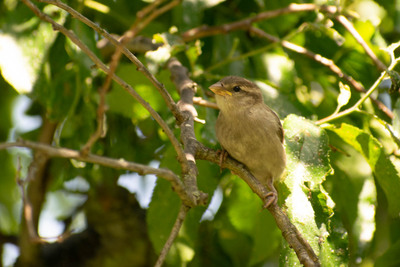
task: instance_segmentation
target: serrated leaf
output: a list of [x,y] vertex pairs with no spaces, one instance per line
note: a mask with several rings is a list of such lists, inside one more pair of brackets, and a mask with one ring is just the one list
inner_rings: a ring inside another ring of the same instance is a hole
[[370,134],[358,128],[348,124],[343,123],[340,128],[330,129],[346,142],[362,154],[370,166],[377,179],[377,181],[380,185],[385,193],[389,206],[389,211],[392,216],[398,217],[400,212],[400,177],[398,172],[389,158],[385,154],[384,149],[377,139]]
[[[286,135],[287,173],[284,185],[288,188],[287,196],[284,203],[287,208],[287,213],[292,223],[294,223],[302,234],[304,238],[308,241],[319,258],[323,266],[328,266],[332,264],[338,266],[346,260],[338,253],[339,249],[337,240],[332,238],[331,219],[333,215],[333,202],[326,191],[322,188],[322,183],[325,179],[326,175],[331,172],[331,167],[329,161],[329,150],[330,152],[328,137],[324,130],[316,126],[310,121],[294,115],[289,115],[284,122],[284,127]],[[299,264],[298,260],[293,250],[285,244],[281,254],[281,262],[282,266],[294,266]]]

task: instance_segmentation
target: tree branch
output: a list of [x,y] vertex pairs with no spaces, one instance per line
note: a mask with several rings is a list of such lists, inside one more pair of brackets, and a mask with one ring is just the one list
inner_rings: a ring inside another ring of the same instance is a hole
[[368,56],[370,57],[376,66],[380,71],[383,71],[387,69],[386,65],[381,62],[375,54],[362,37],[355,28],[353,24],[344,16],[342,15],[337,15],[339,16],[335,16],[335,19],[343,25],[363,48]]
[[186,189],[184,185],[178,176],[170,170],[161,168],[155,168],[145,165],[127,161],[123,159],[116,159],[90,154],[83,157],[79,151],[66,148],[54,147],[50,145],[23,140],[18,140],[20,141],[9,143],[0,143],[0,150],[15,147],[26,147],[38,151],[47,157],[55,157],[78,160],[84,162],[96,164],[116,169],[122,169],[132,171],[142,175],[153,174],[170,182],[174,190],[185,204],[192,205],[195,203],[195,199]]
[[[92,146],[100,137],[105,135],[104,131],[105,117],[105,97],[110,87],[113,75],[116,71],[118,67],[122,53],[122,49],[118,47],[117,48],[111,58],[111,61],[108,73],[104,83],[99,92],[100,96],[100,101],[99,106],[97,112],[97,128],[94,134],[92,135],[84,146],[82,150],[83,155],[86,155],[90,150]],[[177,5],[180,2],[175,0],[164,6],[159,9],[151,8],[146,9],[146,11],[140,13],[143,15],[147,15],[149,13],[148,17],[137,16],[137,18],[135,22],[132,26],[122,37],[120,41],[123,46],[124,46],[128,43],[143,29],[153,20],[157,17],[166,12],[170,9]],[[159,0],[149,6],[155,7],[164,0]]]
[[218,109],[218,107],[216,103],[212,102],[211,102],[200,97],[193,97],[193,102],[194,104],[202,106],[211,108],[216,109]]
[[[272,42],[279,43],[284,47],[290,50],[308,57],[328,68],[334,73],[341,79],[350,84],[353,88],[359,92],[366,92],[364,88],[360,83],[355,80],[350,76],[344,73],[333,61],[322,56],[314,53],[305,48],[285,40],[281,40],[277,37],[274,36],[267,33],[262,30],[252,26],[249,29],[250,32],[260,37],[267,39]],[[394,115],[392,111],[385,105],[381,102],[373,97],[370,96],[370,98],[376,106],[390,118],[392,119]]]
[[314,4],[297,4],[293,3],[283,8],[275,10],[262,12],[253,17],[247,18],[236,22],[224,24],[219,26],[209,26],[205,25],[189,30],[185,32],[181,35],[184,41],[188,42],[197,39],[220,34],[225,34],[233,31],[240,30],[248,30],[251,25],[256,22],[273,18],[281,15],[300,12],[320,10],[326,12],[333,14],[337,12],[337,6],[321,6]]
[[155,265],[153,266],[157,267],[161,267],[164,262],[167,255],[174,241],[178,235],[184,221],[188,212],[191,208],[182,204],[176,220],[168,238],[159,256]]
[[395,59],[391,64],[386,71],[383,71],[380,76],[365,94],[362,98],[361,98],[351,107],[347,109],[340,112],[336,112],[333,114],[316,122],[317,126],[327,122],[346,116],[350,114],[359,109],[360,106],[369,98],[371,98],[371,94],[375,91],[386,76],[388,71],[390,71],[394,69],[394,68],[400,60],[400,59]]
[[[129,85],[119,77],[113,73],[112,78],[119,84],[132,96],[148,111],[161,127],[171,142],[178,156],[178,160],[181,164],[183,170],[188,169],[187,162],[182,148],[179,142],[175,137],[172,131],[167,124],[153,108]],[[67,37],[81,49],[100,69],[106,73],[109,73],[109,69],[87,46],[70,30],[68,30],[56,22],[47,15],[42,12],[29,0],[22,0],[40,19],[51,24],[55,30],[59,31]],[[168,106],[171,107],[171,111],[180,114],[175,105],[172,99],[163,86],[161,86],[163,92],[166,92],[171,101],[167,101]],[[160,84],[153,75],[149,73],[146,68],[146,71],[142,70],[150,75],[157,84]],[[145,69],[144,65],[135,57],[132,55],[137,62],[141,66]],[[78,14],[83,17],[78,11],[74,15]],[[61,5],[60,1],[54,2]],[[62,5],[67,7],[71,10],[70,6]],[[131,52],[125,48],[129,54],[131,54]],[[102,29],[102,33],[106,31]],[[118,44],[120,43],[115,40]]]
[[180,111],[184,116],[184,121],[179,125],[181,129],[181,139],[183,143],[185,155],[188,163],[189,168],[188,171],[183,173],[185,185],[193,194],[199,197],[199,204],[205,205],[208,199],[208,195],[198,190],[197,185],[197,178],[198,172],[195,160],[196,147],[197,143],[196,137],[194,131],[194,120],[197,116],[197,112],[193,105],[193,98],[197,88],[197,84],[188,78],[187,70],[176,58],[172,58],[167,62],[167,66],[171,73],[171,77],[180,95],[181,99],[178,103],[178,107]]
[[[42,151],[35,151],[29,167],[26,180],[22,182],[19,176],[19,172],[18,170],[16,180],[21,192],[23,203],[23,215],[21,221],[21,230],[19,242],[19,246],[21,251],[21,255],[20,259],[23,264],[32,264],[37,263],[39,250],[38,246],[31,243],[39,240],[38,229],[39,219],[45,197],[48,182],[49,182],[47,170],[50,156]],[[57,124],[48,120],[44,117],[38,140],[40,143],[47,144],[51,144],[56,128]]]
[[137,67],[137,70],[141,72],[155,87],[159,92],[163,98],[168,107],[172,112],[178,122],[183,120],[182,114],[180,114],[176,105],[171,96],[168,92],[163,84],[158,81],[155,77],[132,52],[105,30],[95,23],[90,20],[74,9],[58,0],[54,1],[50,0],[38,0],[38,1],[54,5],[64,10],[70,14],[75,18],[79,20],[85,24],[90,27],[102,36],[108,40],[117,48],[121,49],[123,54]]

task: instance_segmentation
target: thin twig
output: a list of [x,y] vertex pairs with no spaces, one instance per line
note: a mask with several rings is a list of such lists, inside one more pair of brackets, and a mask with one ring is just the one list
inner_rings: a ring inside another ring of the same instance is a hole
[[109,86],[110,82],[105,82],[101,88],[100,89],[99,96],[100,94],[100,99],[99,104],[97,110],[97,127],[95,131],[90,137],[86,143],[81,150],[81,152],[83,156],[87,155],[90,151],[90,150],[93,145],[100,137],[104,137],[106,133],[105,127],[106,121],[106,106],[105,99]]
[[359,109],[359,108],[371,95],[378,87],[379,85],[383,80],[386,76],[388,71],[390,71],[394,69],[394,68],[400,60],[400,59],[396,59],[398,60],[393,61],[390,66],[389,66],[387,71],[386,70],[382,72],[380,76],[365,94],[362,98],[361,98],[351,107],[347,109],[337,113],[335,113],[331,115],[316,122],[317,126],[327,122],[346,116],[350,114]]
[[[97,112],[97,129],[91,136],[87,142],[84,146],[82,150],[83,155],[86,155],[90,150],[92,145],[104,134],[105,114],[105,97],[110,87],[113,75],[116,71],[118,67],[122,53],[122,49],[118,46],[111,58],[110,66],[104,83],[99,92],[100,96],[100,101],[99,106]],[[150,4],[151,8],[144,9],[146,10],[140,13],[143,15],[147,15],[149,13],[148,17],[137,16],[136,22],[132,26],[122,37],[120,41],[123,46],[124,46],[132,39],[153,20],[162,14],[166,12],[175,6],[180,2],[178,1],[173,1],[159,9],[154,9],[165,0],[159,0],[155,2],[157,3]]]
[[219,26],[208,26],[206,25],[186,31],[181,35],[184,41],[188,42],[197,39],[220,34],[225,34],[233,31],[240,30],[247,30],[255,22],[270,19],[281,15],[300,12],[320,10],[321,11],[333,14],[337,12],[337,6],[322,6],[314,4],[295,4],[293,3],[284,8],[268,11],[262,12],[252,17],[241,20],[236,22],[224,24]]
[[23,210],[23,216],[28,232],[31,241],[32,240],[37,240],[38,238],[37,228],[34,221],[33,214],[33,210],[32,205],[27,196],[25,188],[28,181],[28,179],[24,180],[22,179],[20,175],[21,173],[21,169],[20,158],[18,157],[17,167],[15,180],[20,190],[22,200]]
[[40,2],[51,4],[56,6],[64,10],[70,14],[75,18],[79,20],[85,24],[90,27],[102,36],[108,40],[116,47],[122,49],[122,53],[136,66],[138,71],[145,75],[145,76],[155,87],[159,92],[163,98],[168,107],[176,118],[178,122],[183,119],[177,108],[175,103],[163,84],[158,81],[135,55],[104,29],[74,9],[58,0],[55,1],[51,0],[37,0]]
[[363,48],[368,56],[372,59],[377,68],[381,71],[383,71],[387,69],[386,65],[379,60],[378,58],[359,33],[355,28],[353,24],[344,16],[342,15],[337,15],[339,16],[335,16],[335,19],[343,25]]
[[[284,47],[288,49],[308,57],[328,68],[340,78],[349,84],[355,89],[359,92],[366,92],[364,88],[360,83],[355,80],[350,76],[344,73],[333,61],[322,56],[314,53],[305,48],[285,40],[280,40],[279,38],[269,34],[262,30],[252,26],[249,29],[250,32],[257,35],[257,36],[262,37],[270,41],[276,43],[280,43]],[[377,106],[380,110],[386,114],[389,118],[393,118],[393,112],[389,109],[383,103],[373,97],[369,97]]]
[[[174,135],[172,131],[167,124],[153,108],[128,84],[122,79],[118,75],[113,74],[113,79],[119,84],[145,108],[157,122],[161,127],[171,142],[178,156],[178,160],[181,164],[183,169],[188,168],[185,156],[182,148],[179,142]],[[21,0],[42,20],[51,23],[54,29],[59,31],[69,38],[72,42],[76,44],[100,69],[106,73],[109,73],[109,69],[88,47],[70,30],[68,30],[56,22],[47,15],[42,12],[29,0]],[[180,113],[175,106],[175,112]],[[172,97],[171,99],[172,102],[168,102],[171,104],[173,103]],[[61,2],[57,1],[57,5]],[[154,78],[157,83],[159,82]],[[139,61],[142,66],[143,64]],[[138,59],[135,57],[136,61]]]
[[134,37],[142,30],[152,21],[159,16],[168,11],[180,3],[183,0],[174,0],[165,5],[158,9],[156,9],[156,7],[166,0],[158,0],[149,5],[152,8],[145,8],[138,12],[137,14],[137,18],[135,22],[132,26],[130,30],[125,34],[124,35],[122,39],[122,43],[124,44],[124,40],[125,38],[130,39]]
[[173,171],[163,168],[155,168],[145,165],[127,161],[123,159],[118,159],[90,154],[86,156],[81,155],[80,151],[43,144],[25,140],[20,140],[16,142],[6,143],[0,143],[0,150],[16,147],[25,147],[41,152],[49,157],[56,157],[70,159],[74,159],[79,161],[102,165],[110,168],[127,170],[135,172],[141,175],[153,174],[170,182],[174,190],[186,205],[193,205],[194,201],[194,197],[189,194],[179,177]]
[[161,267],[164,262],[167,255],[170,249],[180,230],[188,212],[191,208],[182,204],[176,220],[169,236],[154,266],[157,267]]
[[146,6],[141,10],[136,13],[138,14],[136,14],[139,19],[144,18],[146,16],[161,4],[167,0],[156,0],[158,1],[153,1],[153,2]]
[[219,109],[216,103],[212,102],[211,102],[200,97],[193,97],[193,103],[197,105],[211,108],[215,109]]

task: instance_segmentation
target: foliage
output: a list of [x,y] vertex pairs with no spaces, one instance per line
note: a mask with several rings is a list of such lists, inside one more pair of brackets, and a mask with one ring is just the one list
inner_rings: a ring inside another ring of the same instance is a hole
[[[151,51],[136,51],[135,55],[165,87],[176,103],[181,100],[165,64],[172,55],[188,68],[189,77],[199,85],[195,96],[213,102],[208,86],[227,75],[243,76],[256,82],[263,91],[265,102],[278,113],[283,122],[288,163],[285,179],[279,185],[279,203],[319,257],[323,266],[397,266],[400,249],[400,175],[399,140],[400,128],[399,75],[396,65],[399,33],[398,6],[392,1],[357,0],[353,1],[313,1],[339,8],[340,13],[331,12],[321,6],[305,11],[292,11],[267,19],[252,21],[251,26],[274,37],[263,37],[244,23],[239,30],[231,24],[264,12],[289,7],[292,1],[242,0],[183,0],[141,28],[139,35],[160,43]],[[46,179],[35,190],[34,181],[21,182],[33,171],[29,166],[38,159],[33,151],[14,147],[6,149],[0,145],[0,245],[4,263],[9,261],[10,249],[3,244],[15,244],[23,255],[38,248],[37,257],[31,266],[121,266],[152,266],[168,238],[179,211],[181,200],[168,181],[158,177],[149,205],[146,201],[146,192],[153,190],[153,175],[142,175],[69,158],[49,158],[44,171]],[[102,89],[107,75],[96,67],[86,52],[37,16],[22,1],[8,0],[0,3],[0,143],[13,142],[19,138],[42,142],[50,131],[49,145],[81,150],[96,130]],[[299,264],[296,255],[283,238],[271,214],[262,210],[262,203],[243,180],[209,161],[197,161],[199,190],[209,194],[209,207],[197,206],[190,210],[166,259],[165,266],[263,266],[267,264],[289,266]],[[165,168],[182,175],[176,152],[167,135],[147,110],[114,80],[105,96],[106,134],[91,147],[92,154],[130,161],[157,168]],[[120,36],[133,26],[144,25],[137,13],[153,1],[108,0],[84,1],[63,1],[109,32]],[[151,81],[129,60],[121,58],[115,73],[133,88],[161,117],[179,140],[180,134],[174,115]],[[40,10],[71,31],[108,65],[113,58],[98,46],[101,37],[95,31],[63,10],[45,1],[32,1]],[[25,246],[24,240],[30,240],[23,217],[24,195],[31,197],[38,219],[39,235],[54,237],[64,233],[62,242]],[[196,123],[194,127],[197,140],[208,147],[218,149],[214,126],[218,111],[203,105],[195,105],[199,119],[204,119],[206,124]],[[225,24],[225,28],[191,38],[188,33],[203,25],[218,26]],[[340,21],[339,15],[347,18],[364,43]],[[71,257],[56,257],[61,250]],[[22,255],[16,264],[24,267]],[[154,1],[164,6],[172,2]],[[379,64],[389,66],[387,72]]]

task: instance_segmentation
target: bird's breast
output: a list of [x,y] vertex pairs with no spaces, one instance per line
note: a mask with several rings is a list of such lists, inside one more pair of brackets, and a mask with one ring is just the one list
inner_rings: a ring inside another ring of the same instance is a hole
[[273,177],[278,176],[282,173],[285,166],[285,155],[283,146],[277,133],[277,129],[280,125],[276,123],[275,118],[269,113],[269,110],[260,112],[256,114],[250,110],[247,112],[238,113],[231,112],[227,118],[226,114],[220,113],[217,122],[216,131],[217,137],[221,145],[232,157],[246,165],[255,176],[259,173],[270,173]]

